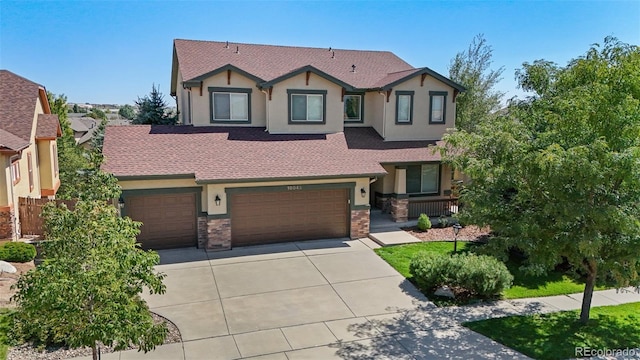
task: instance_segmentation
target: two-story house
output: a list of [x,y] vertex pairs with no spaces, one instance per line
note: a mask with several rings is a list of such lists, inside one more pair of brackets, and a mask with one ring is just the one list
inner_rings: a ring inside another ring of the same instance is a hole
[[45,87],[5,70],[0,70],[0,239],[17,239],[20,235],[20,221],[18,203],[19,197],[44,198],[53,198],[60,185],[56,141],[57,137],[62,135],[57,115],[51,114]]
[[176,98],[181,126],[128,126],[107,128],[104,149],[106,160],[104,169],[116,175],[123,190],[123,213],[144,223],[139,237],[144,246],[156,248],[197,244],[212,249],[225,249],[240,245],[337,237],[363,238],[369,234],[370,207],[389,204],[395,221],[406,221],[411,202],[427,199],[449,199],[451,192],[451,170],[440,162],[440,155],[432,149],[448,128],[454,128],[456,96],[465,88],[428,68],[414,68],[391,52],[311,48],[184,40],[174,40],[170,94]]

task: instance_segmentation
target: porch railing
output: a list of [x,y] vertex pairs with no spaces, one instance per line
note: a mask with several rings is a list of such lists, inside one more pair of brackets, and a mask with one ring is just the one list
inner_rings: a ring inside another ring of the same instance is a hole
[[423,213],[430,217],[449,216],[458,212],[458,198],[454,198],[450,199],[426,200],[409,200],[408,218],[417,218]]

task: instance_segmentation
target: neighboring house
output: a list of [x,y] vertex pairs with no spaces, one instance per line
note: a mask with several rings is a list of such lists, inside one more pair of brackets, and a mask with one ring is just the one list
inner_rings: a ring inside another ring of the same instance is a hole
[[70,117],[69,119],[71,127],[74,133],[74,137],[78,145],[88,150],[91,146],[91,140],[98,129],[100,124],[99,121],[89,117]]
[[60,184],[56,143],[56,138],[62,135],[57,115],[51,114],[45,87],[5,70],[0,70],[0,239],[17,239],[20,235],[18,197],[45,198],[53,198]]
[[391,52],[344,50],[245,44],[205,41],[174,40],[171,95],[176,97],[181,122],[190,126],[127,126],[107,128],[104,142],[105,170],[116,175],[123,190],[123,213],[144,223],[139,238],[145,247],[199,246],[211,249],[227,249],[233,246],[271,242],[338,237],[362,238],[369,234],[370,207],[389,205],[394,221],[406,221],[414,205],[439,200],[444,203],[451,198],[451,169],[440,162],[440,155],[433,148],[448,128],[454,128],[456,96],[465,88],[428,68],[414,68]]

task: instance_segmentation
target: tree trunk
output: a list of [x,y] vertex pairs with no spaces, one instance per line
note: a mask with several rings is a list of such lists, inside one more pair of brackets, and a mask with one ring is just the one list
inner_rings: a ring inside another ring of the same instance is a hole
[[95,360],[99,360],[98,355],[96,342],[94,341],[92,345],[92,359]]
[[585,260],[584,264],[587,271],[587,275],[581,310],[580,317],[580,323],[587,325],[590,315],[590,310],[592,299],[597,273],[597,266],[594,260]]

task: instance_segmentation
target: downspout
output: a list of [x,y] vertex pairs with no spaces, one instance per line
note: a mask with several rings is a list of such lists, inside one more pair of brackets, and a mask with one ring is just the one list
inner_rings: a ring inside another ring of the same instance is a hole
[[[11,200],[13,207],[14,211],[13,220],[13,225],[14,231],[13,233],[14,241],[18,241],[19,239],[18,233],[22,230],[18,228],[18,223],[16,213],[19,210],[17,206],[17,201],[16,203],[15,198],[14,189],[15,185],[10,177],[9,181],[11,184],[10,189],[11,187]],[[9,158],[9,166],[11,167],[14,160],[20,158],[17,156],[13,156]]]
[[386,140],[386,94],[382,91],[378,93],[380,94],[379,95],[383,96],[383,123],[382,134],[383,140]]
[[268,92],[261,88],[260,87],[260,91],[265,94],[265,99],[266,105],[265,109],[266,115],[265,119],[266,123],[265,133],[269,131],[269,103]]
[[177,98],[177,94],[175,95],[169,95],[175,100],[176,104],[176,116],[178,121],[184,125],[184,120],[183,122],[180,116],[180,111]]

